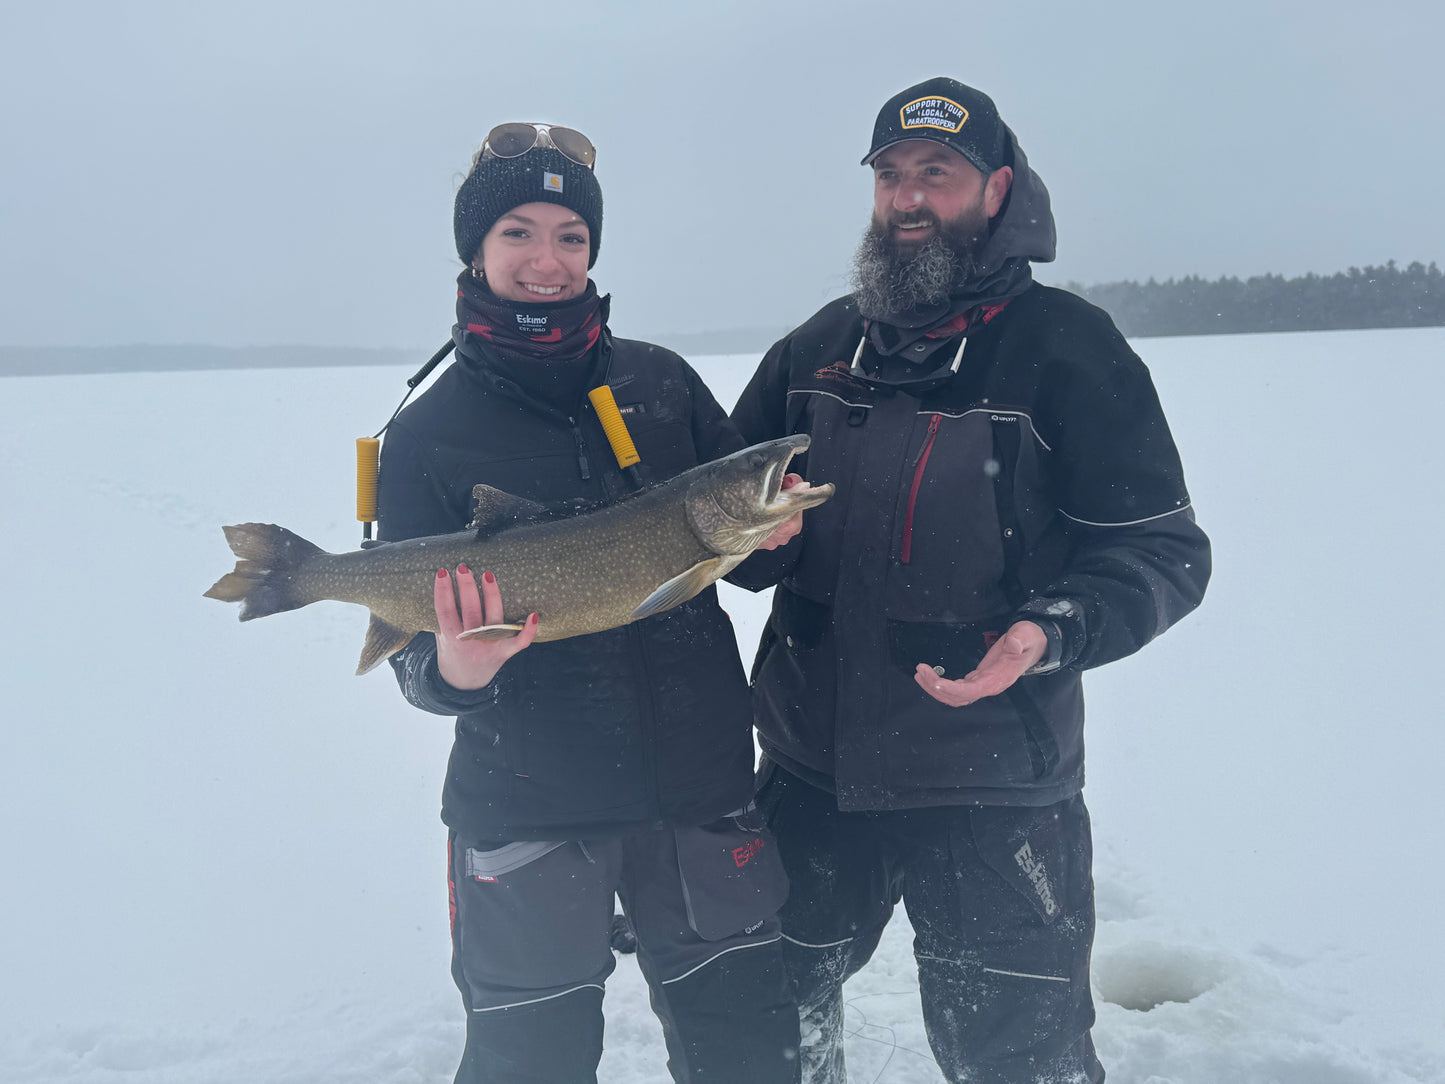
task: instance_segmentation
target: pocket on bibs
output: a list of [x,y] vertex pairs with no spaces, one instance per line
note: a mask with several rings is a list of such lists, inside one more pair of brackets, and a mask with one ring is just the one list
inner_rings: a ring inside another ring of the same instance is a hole
[[748,933],[773,917],[788,895],[788,881],[775,842],[755,804],[704,826],[674,829],[683,894],[691,927],[703,939],[714,942],[739,933]]

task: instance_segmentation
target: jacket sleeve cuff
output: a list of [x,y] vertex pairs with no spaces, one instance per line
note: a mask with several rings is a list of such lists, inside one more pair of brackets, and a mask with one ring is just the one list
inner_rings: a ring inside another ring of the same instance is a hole
[[1080,656],[1085,642],[1086,632],[1083,621],[1083,610],[1073,600],[1065,598],[1037,598],[1026,603],[1014,614],[1014,619],[1031,621],[1043,631],[1048,642],[1044,656],[1025,673],[1031,675],[1046,674],[1070,665]]
[[502,692],[503,678],[501,672],[487,685],[475,690],[463,690],[453,687],[440,675],[434,634],[422,633],[391,660],[403,695],[413,706],[435,714],[453,716],[471,713],[495,705]]

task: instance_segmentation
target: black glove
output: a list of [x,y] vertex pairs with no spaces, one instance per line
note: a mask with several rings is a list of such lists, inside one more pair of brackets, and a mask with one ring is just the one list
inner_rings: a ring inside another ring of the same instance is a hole
[[612,918],[610,930],[610,942],[611,948],[620,954],[632,954],[637,951],[638,945],[636,936],[625,914],[617,913]]

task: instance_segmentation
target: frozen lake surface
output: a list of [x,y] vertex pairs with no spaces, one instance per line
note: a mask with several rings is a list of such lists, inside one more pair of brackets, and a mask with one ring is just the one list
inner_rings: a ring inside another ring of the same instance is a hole
[[[0,787],[5,859],[0,885],[0,1079],[8,1081],[440,1084],[451,1079],[462,1040],[462,1010],[448,973],[445,832],[436,815],[451,726],[404,704],[387,670],[352,677],[367,621],[362,610],[332,603],[246,625],[200,592],[232,564],[219,525],[255,519],[277,522],[332,550],[355,546],[353,438],[376,431],[402,394],[413,366],[8,378],[0,382],[0,497],[3,502]],[[1087,800],[1094,816],[1100,924],[1094,968],[1100,1054],[1116,1084],[1402,1084],[1445,1082],[1445,974],[1438,800],[1445,734],[1434,676],[1445,642],[1433,605],[1442,593],[1439,410],[1445,399],[1445,328],[1138,341],[1175,429],[1200,520],[1215,541],[1215,578],[1202,610],[1139,655],[1091,674]],[[888,1084],[939,1081],[922,1032],[907,924],[900,912],[873,964],[848,986],[852,1080]],[[609,986],[604,1081],[665,1082],[663,1045],[634,963],[625,959]],[[725,404],[738,394],[756,358],[701,358],[696,365]],[[724,585],[724,598],[749,658],[768,603]]]

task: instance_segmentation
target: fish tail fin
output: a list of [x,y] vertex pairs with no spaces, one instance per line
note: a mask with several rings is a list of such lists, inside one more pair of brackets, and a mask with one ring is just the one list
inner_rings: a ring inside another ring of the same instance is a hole
[[233,571],[222,576],[203,596],[243,604],[239,619],[243,621],[299,608],[315,600],[302,593],[292,573],[307,561],[326,552],[291,531],[273,524],[249,523],[222,527],[227,541],[238,560]]

